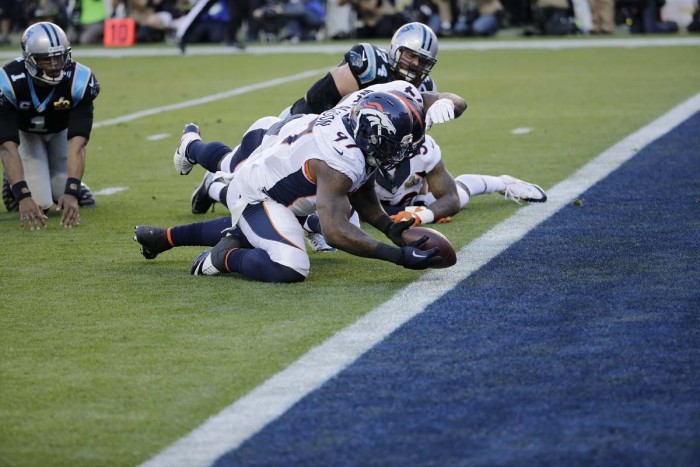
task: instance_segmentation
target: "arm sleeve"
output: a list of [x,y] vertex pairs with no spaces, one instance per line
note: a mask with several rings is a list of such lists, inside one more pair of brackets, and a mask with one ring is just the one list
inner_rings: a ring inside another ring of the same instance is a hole
[[312,87],[306,92],[306,102],[311,110],[309,113],[319,114],[334,107],[340,100],[342,96],[340,94],[330,72],[321,79],[312,85]]
[[94,107],[92,102],[79,105],[72,109],[70,114],[67,137],[69,140],[76,136],[82,136],[89,140],[93,122],[93,113]]
[[12,141],[19,144],[19,139],[18,120],[16,112],[10,108],[9,103],[4,105],[0,105],[0,144],[1,144],[7,141]]

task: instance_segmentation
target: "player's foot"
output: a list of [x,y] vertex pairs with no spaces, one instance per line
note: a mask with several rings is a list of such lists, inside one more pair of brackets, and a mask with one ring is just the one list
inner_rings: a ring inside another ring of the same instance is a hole
[[546,202],[547,198],[546,193],[538,186],[515,178],[507,175],[503,175],[499,178],[504,182],[505,186],[504,190],[500,191],[507,199],[511,199],[517,203],[522,201],[531,202]]
[[338,250],[326,243],[325,239],[322,234],[315,233],[311,232],[306,232],[306,238],[307,242],[312,250],[316,252],[335,252]]
[[215,174],[207,171],[202,181],[199,185],[193,192],[191,198],[191,206],[193,214],[205,214],[215,202],[208,194],[208,190],[214,179]]
[[174,153],[173,160],[176,171],[181,175],[186,175],[190,173],[195,163],[195,162],[188,158],[187,154],[187,150],[190,143],[195,140],[201,140],[200,131],[197,125],[193,123],[189,123],[184,128],[180,143]]
[[136,241],[141,245],[140,250],[141,254],[147,259],[155,259],[157,255],[172,248],[172,245],[168,242],[167,233],[167,229],[143,225],[135,226],[135,234],[133,238]]
[[241,247],[241,241],[236,235],[225,235],[211,250],[206,250],[198,255],[193,262],[191,269],[191,275],[216,275],[223,272],[227,272],[226,259],[230,251]]
[[90,207],[95,206],[96,203],[93,194],[90,189],[85,183],[81,183],[79,191],[79,197],[78,201],[80,207]]

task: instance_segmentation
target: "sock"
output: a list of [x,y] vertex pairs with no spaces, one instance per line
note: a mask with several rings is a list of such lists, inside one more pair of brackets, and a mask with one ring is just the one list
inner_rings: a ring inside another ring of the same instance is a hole
[[[228,192],[227,191],[228,184],[218,181],[213,181],[208,189],[208,193],[211,199],[226,204],[222,201],[222,191]],[[226,201],[224,197],[223,200]],[[225,192],[224,195],[225,196]]]
[[219,163],[227,154],[231,152],[231,148],[223,143],[219,142],[212,142],[206,143],[200,140],[194,140],[189,145],[187,151],[187,157],[209,171],[216,173],[219,169]]
[[214,246],[218,243],[222,236],[221,231],[231,227],[231,217],[227,216],[219,219],[172,227],[169,230],[169,240],[173,246]]

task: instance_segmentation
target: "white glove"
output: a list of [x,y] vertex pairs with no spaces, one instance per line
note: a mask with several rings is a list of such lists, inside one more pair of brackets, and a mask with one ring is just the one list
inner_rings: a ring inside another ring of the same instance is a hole
[[433,124],[439,124],[455,119],[454,110],[454,103],[451,99],[443,98],[437,100],[431,105],[426,114],[426,131],[430,129]]

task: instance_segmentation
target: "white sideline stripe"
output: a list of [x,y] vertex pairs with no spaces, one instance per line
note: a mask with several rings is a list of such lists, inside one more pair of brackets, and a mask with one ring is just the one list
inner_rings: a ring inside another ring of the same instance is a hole
[[[517,241],[593,185],[618,168],[647,145],[665,134],[700,110],[700,92],[661,117],[625,138],[592,160],[571,176],[548,190],[548,203],[526,206],[460,250],[457,264],[452,268],[427,272],[416,282],[399,291],[394,297],[308,352],[288,367],[206,421],[199,427],[145,463],[141,467],[208,466],[225,453],[238,447],[245,441],[281,415],[308,394],[336,375],[400,326],[424,311],[426,307]],[[423,292],[419,296],[412,292],[417,283]]]
[[[320,53],[333,54],[346,53],[351,45],[347,42],[340,43],[280,45],[251,45],[244,51],[235,48],[218,45],[201,46],[196,44],[188,47],[186,54],[182,54],[177,46],[140,46],[128,48],[103,48],[74,46],[72,50],[73,57],[79,61],[83,58],[159,57],[168,56],[176,57],[218,55],[259,55],[282,54],[316,54]],[[700,46],[700,37],[647,37],[641,36],[625,38],[590,38],[546,39],[508,39],[490,38],[482,41],[466,39],[462,41],[446,42],[440,44],[440,50],[449,50],[453,51],[466,50],[543,49],[567,49],[621,47],[626,48],[680,46]],[[0,59],[10,60],[21,56],[19,52],[3,50],[0,54]],[[389,43],[378,41],[376,45],[389,49]]]
[[300,79],[317,76],[327,68],[305,71],[304,72],[263,82],[245,86],[199,98],[159,107],[148,109],[119,117],[94,123],[92,128],[99,128],[113,125],[169,111],[176,110],[203,104],[251,92],[258,90],[283,84]]

